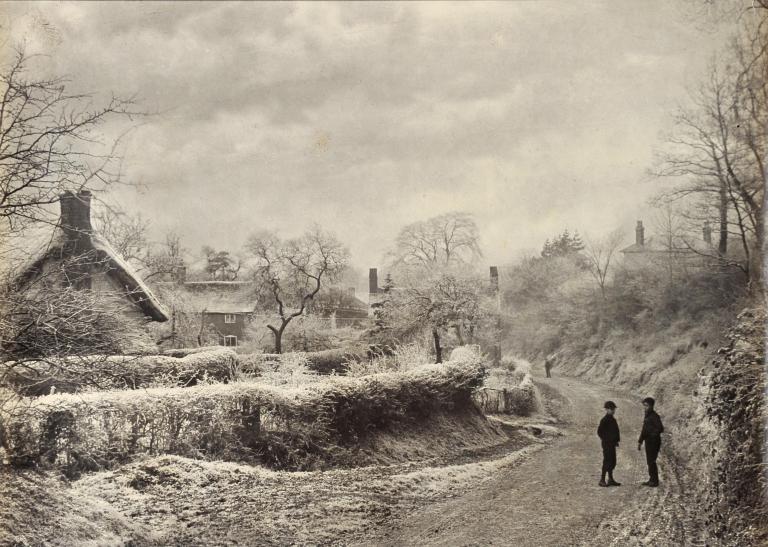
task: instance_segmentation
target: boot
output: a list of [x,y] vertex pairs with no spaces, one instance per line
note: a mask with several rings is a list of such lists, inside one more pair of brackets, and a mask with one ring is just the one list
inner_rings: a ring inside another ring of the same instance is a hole
[[609,479],[607,483],[607,486],[621,486],[621,483],[615,481],[613,477],[609,477]]
[[604,478],[601,478],[598,484],[598,486],[603,487],[607,487],[608,485],[605,480]]

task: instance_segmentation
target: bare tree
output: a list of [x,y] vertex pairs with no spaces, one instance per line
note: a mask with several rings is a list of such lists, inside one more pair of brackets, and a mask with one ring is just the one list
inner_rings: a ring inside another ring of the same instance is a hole
[[29,76],[29,65],[31,58],[19,50],[8,65],[0,71],[0,217],[4,222],[3,231],[14,234],[30,223],[50,220],[46,206],[57,201],[62,191],[86,189],[99,190],[120,181],[120,163],[115,153],[118,142],[103,143],[97,129],[113,117],[133,115],[133,101],[114,97],[101,106],[93,106],[93,98],[86,94],[74,94],[67,91],[68,80],[59,77],[43,78]]
[[422,221],[416,222],[404,227],[397,236],[394,250],[389,253],[393,265],[422,266],[469,263],[482,255],[479,244],[478,228],[472,215],[462,212],[451,212]]
[[150,223],[139,214],[133,215],[120,211],[112,207],[107,206],[92,215],[96,230],[103,235],[120,256],[136,266],[145,263],[149,250],[149,244],[147,233]]
[[606,287],[609,273],[616,257],[616,253],[624,238],[624,234],[622,230],[618,229],[601,238],[588,238],[583,252],[587,259],[588,270],[597,284],[599,288],[602,300],[604,301],[606,297]]
[[[748,19],[744,32],[735,38],[723,58],[712,62],[706,81],[691,94],[692,107],[680,109],[675,118],[676,131],[668,140],[669,147],[660,159],[659,175],[673,177],[682,183],[665,195],[669,199],[695,199],[701,205],[694,210],[703,212],[703,220],[717,220],[719,234],[717,248],[719,257],[726,263],[730,238],[735,237],[746,258],[741,266],[749,283],[759,278],[761,270],[759,260],[764,240],[763,205],[765,194],[765,163],[768,144],[768,37],[768,18],[764,10],[758,10],[758,16]],[[716,210],[716,219],[707,211]]]
[[318,226],[314,226],[301,237],[284,241],[273,234],[268,232],[257,234],[251,237],[246,246],[247,250],[257,261],[254,274],[259,284],[260,295],[264,303],[270,302],[276,308],[277,320],[266,325],[274,336],[275,352],[282,353],[282,336],[290,322],[304,313],[323,285],[338,278],[347,266],[349,255],[348,250],[331,234],[324,231]]
[[148,233],[151,221],[143,219],[140,214],[130,214],[122,211],[115,207],[105,204],[104,207],[93,215],[96,231],[105,237],[118,254],[132,265],[145,281],[151,281],[163,276],[175,276],[185,264],[184,253],[179,235],[172,231],[165,234],[163,240],[159,242],[150,240]]

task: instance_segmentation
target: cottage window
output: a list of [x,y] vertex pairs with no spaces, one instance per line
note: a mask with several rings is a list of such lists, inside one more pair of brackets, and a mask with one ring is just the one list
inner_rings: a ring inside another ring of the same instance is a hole
[[231,347],[235,347],[238,345],[237,342],[237,336],[231,335],[229,335],[224,337],[224,345],[227,346]]
[[236,315],[234,314],[225,314],[224,318],[224,322],[229,324],[232,323],[236,323]]

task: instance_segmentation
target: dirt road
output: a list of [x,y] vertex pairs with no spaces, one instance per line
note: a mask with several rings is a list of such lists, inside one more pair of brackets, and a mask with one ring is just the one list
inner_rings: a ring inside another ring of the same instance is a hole
[[[505,470],[497,478],[456,498],[428,506],[410,515],[381,543],[391,545],[449,545],[454,546],[487,545],[541,546],[594,545],[697,545],[690,532],[691,525],[684,511],[684,490],[671,461],[663,454],[660,460],[661,487],[656,489],[641,486],[648,476],[643,452],[637,451],[637,439],[642,421],[642,408],[637,399],[611,389],[568,378],[538,379],[543,391],[558,395],[560,419],[564,421],[564,435],[517,466]],[[618,404],[617,417],[622,435],[615,475],[622,487],[599,488],[601,453],[595,427],[603,413],[602,405],[609,398]]]

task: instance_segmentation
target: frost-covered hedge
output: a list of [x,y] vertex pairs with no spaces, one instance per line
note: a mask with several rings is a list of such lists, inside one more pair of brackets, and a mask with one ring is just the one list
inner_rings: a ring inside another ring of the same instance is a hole
[[[348,362],[362,360],[367,358],[366,351],[361,349],[332,349],[322,351],[301,353],[306,357],[309,369],[318,374],[324,375],[337,374],[345,374]],[[256,353],[239,356],[242,368],[245,372],[259,372],[267,368],[275,368],[282,358],[281,354]]]
[[97,389],[134,389],[152,386],[187,386],[194,385],[204,378],[222,382],[232,379],[238,367],[237,355],[231,350],[219,347],[205,352],[193,353],[181,358],[164,355],[138,356],[92,356],[42,360],[8,362],[0,364],[0,383],[14,389],[24,395],[33,396],[49,394],[53,391],[60,393],[72,393]]
[[129,459],[136,454],[176,454],[200,458],[254,460],[282,468],[304,468],[317,467],[328,461],[339,447],[352,447],[358,439],[375,430],[399,424],[424,420],[434,413],[454,409],[458,406],[471,407],[471,392],[481,383],[484,371],[478,363],[423,366],[410,372],[385,374],[354,379],[338,378],[303,389],[288,390],[245,382],[205,385],[198,387],[55,395],[26,400],[12,410],[3,410],[0,436],[8,458],[16,464],[57,465],[74,474],[80,470],[103,468]]
[[499,361],[502,366],[491,368],[482,388],[474,393],[473,398],[478,407],[486,414],[512,414],[520,416],[527,416],[538,410],[538,400],[536,388],[530,374],[530,365],[525,361],[509,356],[505,356]]

